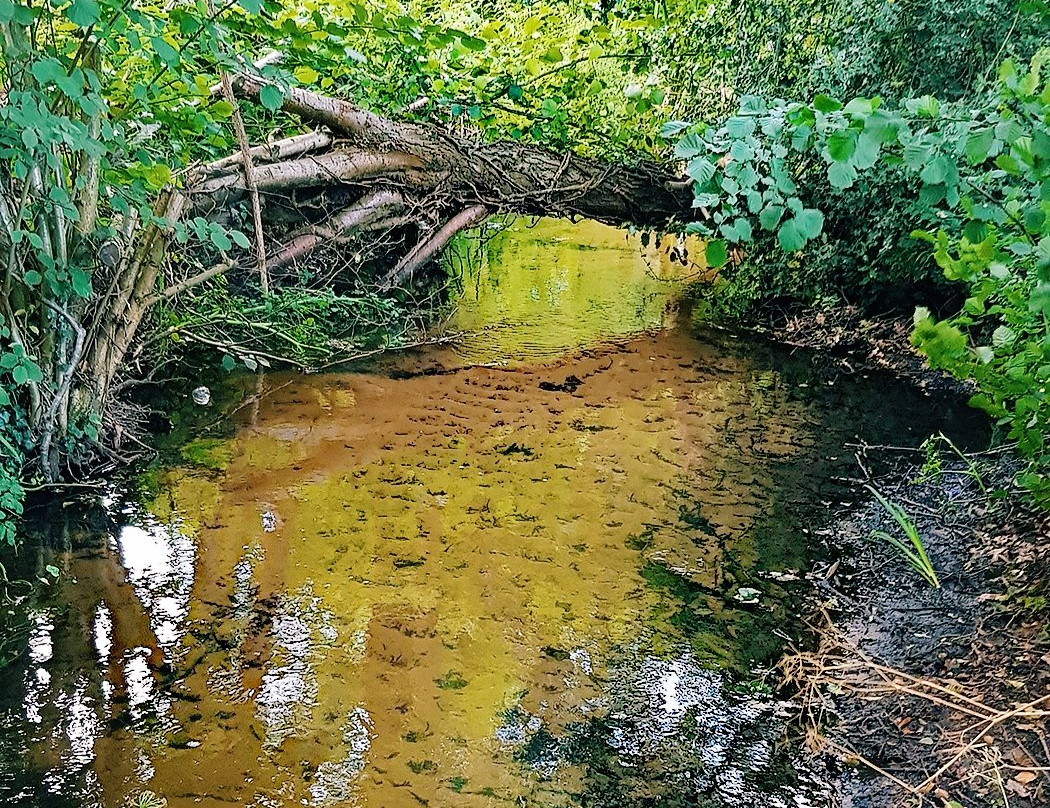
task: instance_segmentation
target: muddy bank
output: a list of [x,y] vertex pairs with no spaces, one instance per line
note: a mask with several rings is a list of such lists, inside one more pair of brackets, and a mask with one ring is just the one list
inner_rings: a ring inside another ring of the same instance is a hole
[[[799,687],[810,747],[819,750],[832,773],[841,808],[899,808],[913,805],[1033,808],[1050,804],[1050,750],[1047,739],[1050,722],[1050,636],[1047,631],[1050,518],[1030,509],[1011,483],[1017,464],[1006,452],[961,458],[943,442],[927,452],[857,448],[857,476],[904,509],[922,537],[941,586],[933,589],[887,542],[872,538],[872,530],[903,533],[875,498],[818,532],[829,548],[829,559],[813,570],[819,596],[812,618],[820,639],[817,649],[787,658],[783,666],[789,687]],[[877,462],[887,466],[873,477],[867,471]]]
[[846,375],[870,372],[886,372],[937,398],[962,400],[976,392],[973,386],[944,372],[930,369],[923,358],[911,346],[912,319],[910,314],[891,313],[883,315],[867,314],[857,306],[844,304],[827,308],[806,308],[792,311],[768,310],[759,313],[748,325],[748,330],[787,347],[816,352],[827,365]]

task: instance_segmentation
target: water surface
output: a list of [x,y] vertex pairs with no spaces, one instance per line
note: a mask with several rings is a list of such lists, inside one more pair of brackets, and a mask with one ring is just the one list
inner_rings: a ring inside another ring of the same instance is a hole
[[694,269],[607,228],[548,223],[500,234],[464,273],[452,329],[469,332],[457,347],[408,358],[387,372],[243,378],[231,429],[185,447],[185,463],[160,470],[143,501],[115,500],[116,524],[84,528],[39,555],[62,568],[62,581],[31,612],[26,655],[0,674],[0,801],[11,806],[116,806],[148,789],[167,798],[170,807],[605,805],[820,805],[821,790],[779,745],[783,709],[754,686],[797,626],[791,615],[813,552],[812,531],[844,493],[835,476],[855,473],[843,441],[917,443],[932,429],[962,430],[966,419],[884,379],[830,376],[804,357],[714,334],[693,335],[671,305]]

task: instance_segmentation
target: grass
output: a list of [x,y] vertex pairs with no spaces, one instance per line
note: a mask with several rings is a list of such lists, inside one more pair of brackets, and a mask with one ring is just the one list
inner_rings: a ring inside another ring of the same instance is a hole
[[916,572],[932,587],[939,589],[941,585],[935,569],[927,553],[922,539],[914,522],[900,506],[889,500],[871,485],[865,486],[895,521],[907,538],[907,542],[885,531],[879,530],[872,531],[871,536],[885,542],[896,549]]

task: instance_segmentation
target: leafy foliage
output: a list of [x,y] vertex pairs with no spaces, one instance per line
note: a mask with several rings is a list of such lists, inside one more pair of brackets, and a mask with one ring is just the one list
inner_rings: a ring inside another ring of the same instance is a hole
[[917,311],[913,340],[934,366],[975,381],[980,390],[972,402],[991,413],[1034,464],[1023,480],[1040,498],[1048,495],[1045,469],[1050,463],[1046,442],[1050,419],[1046,390],[1050,369],[1050,86],[1043,69],[1050,52],[1042,49],[1024,70],[1008,59],[1001,68],[996,88],[976,110],[972,103],[943,103],[929,95],[886,106],[880,98],[857,98],[845,103],[820,93],[809,104],[745,97],[737,113],[719,126],[697,126],[678,138],[674,152],[687,162],[699,217],[688,229],[721,242],[747,246],[761,230],[774,233],[783,252],[799,252],[823,236],[825,217],[798,180],[818,176],[830,190],[830,197],[853,188],[865,173],[887,169],[901,172],[910,182],[924,222],[936,221],[936,232],[918,230],[915,235],[935,243],[934,257],[949,282],[967,284],[968,294],[962,313],[937,323],[924,308]]

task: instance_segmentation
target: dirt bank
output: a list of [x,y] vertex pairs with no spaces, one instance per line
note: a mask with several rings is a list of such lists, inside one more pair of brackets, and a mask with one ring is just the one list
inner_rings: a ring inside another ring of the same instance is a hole
[[814,570],[818,597],[812,618],[821,638],[817,650],[787,657],[783,667],[789,687],[798,687],[810,744],[830,767],[842,808],[902,808],[906,806],[1036,808],[1050,803],[1050,753],[1047,736],[1050,702],[1050,636],[1047,631],[1048,595],[1046,570],[1050,549],[1050,518],[1029,508],[1011,483],[1016,462],[1006,453],[961,458],[943,441],[928,453],[857,446],[858,476],[904,509],[922,538],[941,585],[933,589],[889,543],[870,537],[875,529],[905,535],[877,500],[838,518],[819,534],[829,549],[829,561]]
[[892,315],[878,316],[867,315],[858,306],[843,305],[827,309],[812,308],[794,312],[768,311],[761,315],[755,329],[780,343],[793,347],[818,351],[828,364],[847,374],[877,370],[888,371],[932,395],[968,396],[975,392],[974,387],[943,372],[931,370],[910,344],[912,322],[909,316]]

